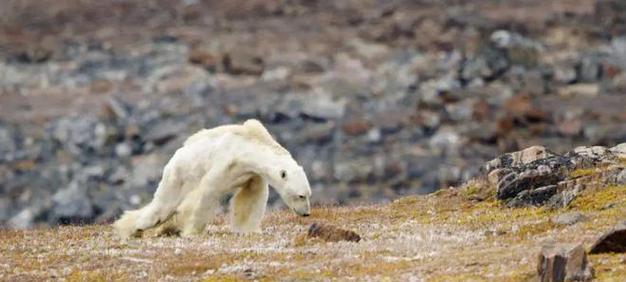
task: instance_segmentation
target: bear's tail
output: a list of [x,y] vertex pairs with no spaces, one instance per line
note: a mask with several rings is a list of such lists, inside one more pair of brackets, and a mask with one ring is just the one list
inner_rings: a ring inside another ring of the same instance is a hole
[[137,220],[141,213],[143,208],[142,209],[132,210],[124,212],[120,219],[117,220],[113,225],[116,232],[121,238],[125,240],[131,237],[137,236],[139,230],[136,228],[137,224]]

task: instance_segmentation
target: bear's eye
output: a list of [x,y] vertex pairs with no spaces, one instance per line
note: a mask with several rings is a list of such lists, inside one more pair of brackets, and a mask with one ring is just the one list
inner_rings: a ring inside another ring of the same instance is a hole
[[287,174],[285,170],[281,170],[280,175],[282,179],[286,179],[287,178]]
[[299,195],[299,197],[298,195],[299,199],[303,199],[307,198],[303,195]]

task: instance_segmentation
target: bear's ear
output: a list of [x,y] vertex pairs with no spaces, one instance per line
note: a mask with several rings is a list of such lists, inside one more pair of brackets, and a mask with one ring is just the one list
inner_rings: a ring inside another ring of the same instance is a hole
[[250,119],[245,122],[244,122],[243,126],[247,128],[250,133],[256,137],[266,141],[275,142],[273,138],[266,128],[263,126],[261,122],[255,119]]

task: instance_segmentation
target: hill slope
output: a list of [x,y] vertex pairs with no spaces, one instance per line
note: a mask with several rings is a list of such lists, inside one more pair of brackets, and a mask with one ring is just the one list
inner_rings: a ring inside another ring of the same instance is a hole
[[[475,192],[470,189],[449,189],[427,196],[402,198],[388,205],[352,207],[317,207],[309,218],[300,218],[283,211],[270,213],[265,220],[263,234],[235,235],[229,233],[222,217],[218,219],[206,235],[199,238],[166,237],[138,239],[123,243],[115,237],[109,225],[73,226],[22,231],[12,230],[0,231],[0,280],[34,280],[66,278],[70,281],[99,280],[209,280],[247,279],[299,281],[356,278],[360,280],[405,280],[412,277],[433,281],[477,280],[522,281],[534,277],[536,272],[537,254],[544,242],[583,243],[587,248],[600,235],[620,221],[626,213],[626,186],[612,186],[586,190],[565,209],[556,210],[534,207],[507,209],[493,200],[470,201],[468,195]],[[363,238],[359,243],[347,242],[328,243],[301,237],[313,222],[329,223],[356,231]],[[590,255],[598,280],[625,279],[626,273],[623,254]],[[582,213],[585,219],[572,225],[559,225],[553,222],[553,217],[574,211]]]

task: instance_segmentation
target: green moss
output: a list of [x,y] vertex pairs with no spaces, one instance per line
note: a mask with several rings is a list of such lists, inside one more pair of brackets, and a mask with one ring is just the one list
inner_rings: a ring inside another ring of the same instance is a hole
[[571,179],[578,178],[586,176],[593,175],[596,171],[596,169],[595,168],[592,168],[588,169],[578,169],[573,171],[569,174],[569,178]]
[[244,277],[239,276],[235,275],[217,274],[216,275],[212,275],[201,281],[206,282],[236,282],[240,281],[245,280]]
[[111,281],[111,277],[107,278],[101,271],[73,271],[67,276],[66,281],[71,282],[86,282],[84,281],[93,282],[100,282]]
[[495,199],[496,192],[496,188],[488,184],[487,181],[481,180],[472,180],[463,186],[459,188],[460,195],[466,200],[480,201],[487,200]]
[[623,186],[612,186],[596,189],[592,189],[586,190],[580,195],[570,204],[569,208],[574,210],[589,211],[596,211],[605,209],[611,205],[619,204],[623,205],[626,198],[626,186],[622,185]]

